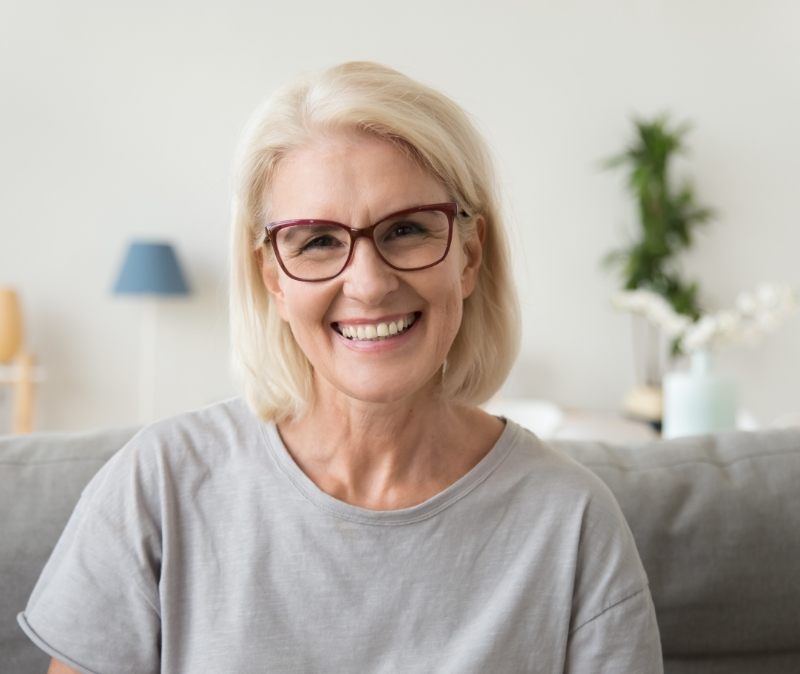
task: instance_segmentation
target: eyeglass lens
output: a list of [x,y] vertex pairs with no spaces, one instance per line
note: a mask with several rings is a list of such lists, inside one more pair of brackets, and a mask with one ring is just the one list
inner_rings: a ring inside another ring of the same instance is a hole
[[[392,266],[402,270],[414,270],[439,262],[447,252],[450,225],[448,216],[444,211],[427,210],[392,217],[380,222],[373,231],[373,241],[381,257]],[[287,271],[294,277],[305,280],[317,280],[335,276],[343,270],[350,255],[351,239],[350,233],[344,226],[321,223],[303,223],[284,227],[277,231],[275,241],[279,255]]]

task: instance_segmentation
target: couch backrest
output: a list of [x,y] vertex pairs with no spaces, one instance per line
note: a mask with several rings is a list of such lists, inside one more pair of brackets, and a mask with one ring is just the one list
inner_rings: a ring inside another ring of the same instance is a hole
[[[560,441],[552,443],[597,473],[614,492],[632,529],[650,582],[658,618],[667,674],[763,672],[776,674],[800,672],[800,428],[654,442],[631,448],[601,443]],[[27,640],[15,621],[86,483],[105,461],[134,434],[133,428],[82,434],[38,434],[0,438],[0,651],[5,669],[20,674],[45,672],[48,658]]]
[[86,483],[117,449],[121,448],[134,433],[134,429],[77,434],[38,434],[0,437],[0,659],[0,670],[19,674],[41,674],[47,670],[48,657],[32,644],[17,625],[16,614],[24,608],[37,578],[43,567]]
[[800,672],[800,428],[747,433],[743,432],[656,442],[636,447],[621,447],[598,443],[561,441],[553,443],[598,474],[614,492],[631,527],[650,582],[662,639],[667,673]]

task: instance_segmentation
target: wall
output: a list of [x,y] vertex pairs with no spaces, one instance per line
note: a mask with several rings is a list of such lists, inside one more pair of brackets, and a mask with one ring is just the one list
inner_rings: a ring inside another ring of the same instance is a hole
[[[506,393],[549,398],[566,405],[614,410],[633,379],[629,320],[608,306],[617,283],[598,263],[603,253],[621,243],[634,218],[619,175],[601,172],[599,160],[618,151],[629,137],[631,116],[667,110],[694,123],[691,158],[683,167],[695,178],[700,198],[720,212],[687,261],[686,272],[700,279],[709,304],[729,305],[738,291],[768,279],[800,283],[797,255],[800,245],[796,199],[800,151],[800,4],[791,1],[607,0],[596,2],[367,2],[112,2],[97,0],[2,0],[0,7],[0,283],[17,285],[23,295],[30,344],[48,371],[39,402],[40,427],[74,429],[136,421],[139,306],[111,296],[110,289],[126,243],[133,236],[168,238],[176,244],[195,291],[190,300],[168,302],[160,309],[157,413],[167,415],[235,392],[228,376],[225,301],[229,172],[236,139],[250,111],[269,92],[296,73],[355,58],[385,62],[446,91],[469,110],[494,147],[515,245],[525,320],[524,346]],[[796,319],[759,349],[725,353],[723,366],[740,380],[744,405],[763,421],[798,410],[800,320]]]

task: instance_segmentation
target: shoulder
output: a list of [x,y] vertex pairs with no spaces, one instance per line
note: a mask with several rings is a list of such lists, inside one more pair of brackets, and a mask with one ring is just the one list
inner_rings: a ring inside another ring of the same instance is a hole
[[116,452],[97,474],[84,491],[84,499],[101,498],[105,494],[135,490],[139,496],[146,497],[161,492],[177,481],[190,482],[231,461],[244,454],[258,452],[263,445],[261,432],[263,424],[256,418],[243,401],[237,398],[164,419],[144,427]]
[[141,448],[146,446],[159,447],[167,446],[200,449],[207,445],[231,445],[248,442],[258,429],[260,423],[242,400],[238,398],[233,398],[199,409],[187,412],[158,421],[143,428],[132,440],[131,445]]
[[576,620],[581,620],[647,587],[647,578],[641,563],[631,531],[615,498],[605,483],[587,468],[557,449],[542,441],[529,431],[515,425],[512,445],[505,467],[507,485],[514,476],[519,501],[525,504],[528,517],[533,521],[545,520],[557,528],[559,539],[572,552],[575,571]]
[[603,513],[612,520],[625,521],[614,497],[607,485],[592,471],[569,456],[562,450],[547,443],[528,430],[509,420],[504,435],[509,447],[504,469],[507,476],[512,476],[520,483],[520,487],[554,504],[583,511],[591,510],[598,513]]

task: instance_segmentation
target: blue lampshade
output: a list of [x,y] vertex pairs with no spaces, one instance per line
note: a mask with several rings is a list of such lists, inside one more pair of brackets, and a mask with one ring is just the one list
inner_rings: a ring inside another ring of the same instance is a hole
[[190,292],[173,247],[167,243],[137,241],[130,244],[123,265],[113,289],[113,294],[186,295]]

